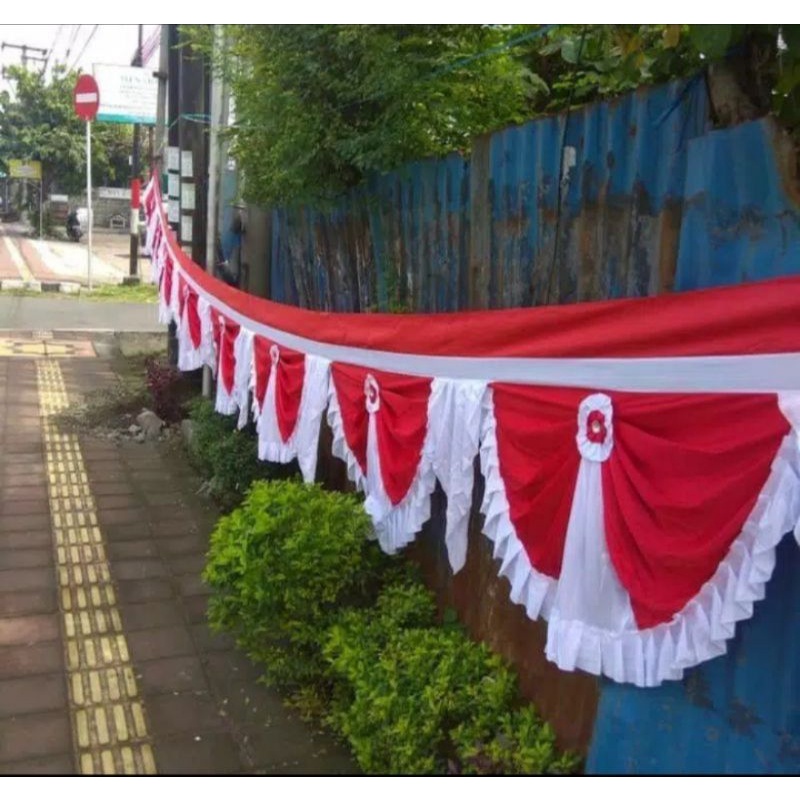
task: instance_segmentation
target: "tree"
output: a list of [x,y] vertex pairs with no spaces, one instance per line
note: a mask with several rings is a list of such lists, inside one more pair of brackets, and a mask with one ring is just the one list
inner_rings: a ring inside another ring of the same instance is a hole
[[[42,162],[44,193],[59,191],[71,194],[80,193],[85,188],[85,125],[74,112],[72,94],[78,73],[56,68],[49,83],[40,72],[13,67],[9,72],[15,91],[0,93],[0,163],[7,169],[9,159],[38,160]],[[126,185],[129,176],[128,157],[132,135],[130,126],[96,123],[92,128],[92,168],[94,181],[99,184],[113,186]]]
[[[733,72],[738,89],[749,98],[753,116],[773,111],[788,128],[798,130],[800,116],[800,26],[758,25],[514,25],[225,25],[227,49],[213,54],[214,66],[230,84],[238,122],[226,133],[245,177],[246,199],[263,204],[321,203],[361,181],[369,171],[386,171],[409,161],[456,151],[467,152],[476,135],[570,106],[631,91],[639,86],[697,74],[711,65]],[[184,44],[211,55],[210,26],[183,27]]]

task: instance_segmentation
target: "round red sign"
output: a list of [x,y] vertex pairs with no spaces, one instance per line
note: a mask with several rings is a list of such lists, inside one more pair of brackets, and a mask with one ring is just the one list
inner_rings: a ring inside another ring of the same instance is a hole
[[82,119],[86,121],[92,121],[97,113],[99,106],[99,88],[94,78],[88,74],[82,74],[78,79],[73,93],[74,107],[76,114]]

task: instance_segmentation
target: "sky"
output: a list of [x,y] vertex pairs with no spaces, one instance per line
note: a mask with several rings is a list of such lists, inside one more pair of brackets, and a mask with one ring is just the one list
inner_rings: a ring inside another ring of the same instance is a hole
[[[85,72],[91,72],[94,63],[121,64],[130,64],[137,46],[138,25],[0,25],[0,43],[31,46],[46,49],[50,55],[47,67],[49,73],[54,62],[66,63],[69,67],[78,66]],[[0,48],[0,64],[4,66],[21,64],[21,49],[6,47]],[[143,43],[147,41],[159,26],[145,25],[143,29]],[[155,69],[158,62],[158,52],[157,48],[148,63]],[[28,66],[42,68],[44,61],[29,62]],[[8,83],[0,77],[0,90],[9,88]],[[30,55],[43,56],[37,52]]]

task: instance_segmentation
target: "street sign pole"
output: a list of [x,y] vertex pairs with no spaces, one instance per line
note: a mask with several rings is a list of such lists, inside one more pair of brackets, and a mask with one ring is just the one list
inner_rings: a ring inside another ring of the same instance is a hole
[[87,196],[88,218],[87,227],[88,231],[87,244],[88,242],[87,253],[88,290],[92,291],[92,191],[91,168],[91,122],[88,118],[86,121],[86,148],[87,170]]
[[84,74],[79,77],[73,92],[74,109],[77,115],[86,122],[86,148],[87,200],[88,219],[87,224],[87,265],[88,287],[92,291],[92,208],[91,151],[91,122],[96,116],[99,106],[99,91],[96,81],[91,75]]

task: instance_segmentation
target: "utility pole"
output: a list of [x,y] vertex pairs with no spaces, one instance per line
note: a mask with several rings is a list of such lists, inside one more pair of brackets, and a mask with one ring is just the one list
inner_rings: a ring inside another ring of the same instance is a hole
[[[28,61],[37,61],[46,62],[47,49],[35,47],[24,44],[20,45],[4,42],[1,43],[0,50],[8,49],[16,49],[21,51],[21,60],[23,68],[27,69]],[[34,55],[28,55],[29,52],[42,54],[40,56]],[[4,75],[5,78],[5,70]]]
[[[138,268],[139,220],[139,210],[138,206],[131,208],[130,231],[130,254],[129,275],[125,283],[130,285],[139,283]],[[140,180],[140,125],[136,122],[133,127],[133,147],[131,177],[133,194],[133,181]],[[139,24],[138,29],[138,46],[131,66],[142,67],[143,25]]]

